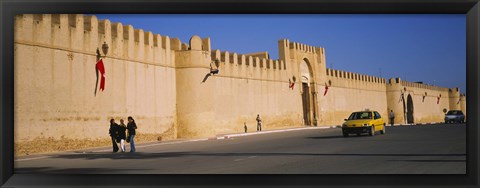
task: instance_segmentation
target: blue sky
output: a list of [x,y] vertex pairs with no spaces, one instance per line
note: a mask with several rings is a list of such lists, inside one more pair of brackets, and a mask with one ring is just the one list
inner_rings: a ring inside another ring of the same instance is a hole
[[178,39],[187,44],[191,36],[211,37],[212,48],[230,52],[245,53],[268,51],[272,59],[278,59],[278,40],[286,38],[292,41],[325,48],[326,54],[327,67],[337,69],[387,78],[400,77],[404,80],[415,82],[420,81],[445,87],[459,87],[462,93],[466,93],[466,18],[464,14],[434,15],[329,15],[192,15],[95,15],[100,19],[108,19],[112,22],[121,22],[125,25],[130,24],[137,28]]

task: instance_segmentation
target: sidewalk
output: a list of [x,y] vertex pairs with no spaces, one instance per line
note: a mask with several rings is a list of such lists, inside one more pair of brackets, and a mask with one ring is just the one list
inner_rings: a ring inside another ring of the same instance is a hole
[[222,134],[215,137],[208,138],[210,139],[208,140],[212,140],[225,139],[237,137],[254,135],[263,134],[276,133],[281,132],[285,132],[301,130],[314,129],[323,129],[334,128],[338,128],[341,126],[318,126],[314,127],[299,127],[295,128],[279,129],[271,130],[259,131],[243,133]]
[[[319,127],[301,127],[284,129],[268,130],[259,132],[241,133],[222,134],[214,137],[208,138],[195,139],[183,140],[175,140],[163,141],[159,142],[157,141],[142,143],[137,143],[135,148],[142,148],[161,145],[179,144],[181,143],[202,141],[213,140],[225,139],[237,137],[241,136],[245,136],[261,134],[265,134],[291,131],[313,129],[320,129],[335,128],[339,126],[321,126]],[[51,156],[68,153],[72,153],[83,154],[90,153],[107,152],[113,154],[111,146],[103,146],[101,147],[88,148],[77,150],[73,150],[63,151],[48,153],[42,153],[24,156],[22,156],[15,158],[14,162],[33,160],[47,158]]]
[[[221,134],[213,137],[207,138],[196,139],[182,140],[176,140],[162,141],[160,142],[156,141],[136,144],[136,148],[142,148],[161,145],[179,144],[181,143],[212,140],[217,140],[228,139],[238,137],[254,135],[275,133],[284,132],[313,129],[322,129],[337,128],[341,128],[341,125],[334,125],[332,126],[327,126],[305,127],[301,127],[282,129],[278,129],[243,133],[239,133]],[[76,153],[80,154],[100,152],[112,152],[111,146],[103,146],[101,147],[89,148],[78,150],[74,150],[64,151],[49,153],[36,154],[32,155],[18,157],[14,160],[15,162],[20,161],[25,161],[38,159],[47,158],[51,156],[56,155],[67,153]],[[394,126],[405,126],[416,125],[437,124],[441,124],[433,122],[432,123],[412,124],[394,124]],[[392,127],[389,123],[388,127]]]

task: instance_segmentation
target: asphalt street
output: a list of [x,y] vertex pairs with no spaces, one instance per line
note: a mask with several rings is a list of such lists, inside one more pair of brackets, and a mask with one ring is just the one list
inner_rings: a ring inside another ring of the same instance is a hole
[[143,145],[137,145],[137,153],[117,153],[107,152],[108,148],[51,154],[33,158],[25,158],[15,161],[15,173],[110,174],[282,174],[466,174],[466,124],[437,124],[432,125],[399,126],[387,127],[385,136],[378,133],[373,137],[368,135],[343,137],[340,128],[318,129],[311,129],[242,136],[225,139],[175,142],[167,143],[160,142]]

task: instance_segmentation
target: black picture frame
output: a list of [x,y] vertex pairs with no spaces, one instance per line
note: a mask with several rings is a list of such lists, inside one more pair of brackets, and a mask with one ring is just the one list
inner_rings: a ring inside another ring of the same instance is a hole
[[[300,0],[261,0],[257,1],[217,0],[180,0],[176,1],[168,0],[137,1],[133,0],[91,0],[87,1],[69,0],[51,0],[39,2],[31,0],[5,1],[0,2],[1,21],[0,28],[0,40],[2,44],[0,52],[1,61],[0,68],[0,123],[0,186],[5,187],[25,187],[29,186],[48,187],[58,186],[63,187],[116,187],[120,186],[127,187],[157,186],[172,187],[243,187],[247,186],[286,187],[312,187],[325,186],[346,187],[359,186],[370,187],[375,185],[409,187],[441,186],[462,187],[478,187],[478,161],[479,155],[478,142],[479,134],[478,126],[479,66],[480,4],[478,0],[438,0],[434,2],[427,0],[314,0],[310,1]],[[155,175],[142,174],[134,175],[78,175],[72,174],[58,175],[36,174],[14,174],[14,158],[13,154],[14,134],[14,57],[13,48],[14,15],[23,13],[102,14],[138,13],[145,14],[169,13],[182,14],[186,13],[193,14],[199,13],[220,14],[226,13],[233,14],[241,13],[246,14],[327,14],[332,13],[367,14],[466,14],[467,68],[467,110],[470,115],[467,118],[467,175],[461,175],[307,175]]]

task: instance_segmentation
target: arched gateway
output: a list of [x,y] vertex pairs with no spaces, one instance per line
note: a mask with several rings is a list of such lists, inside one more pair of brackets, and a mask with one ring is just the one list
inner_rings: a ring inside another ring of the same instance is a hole
[[302,94],[302,99],[303,113],[304,125],[309,126],[313,125],[316,121],[315,116],[316,118],[315,100],[316,102],[315,90],[315,86],[314,77],[311,65],[307,58],[303,59],[300,65],[301,80],[302,84],[301,90]]

